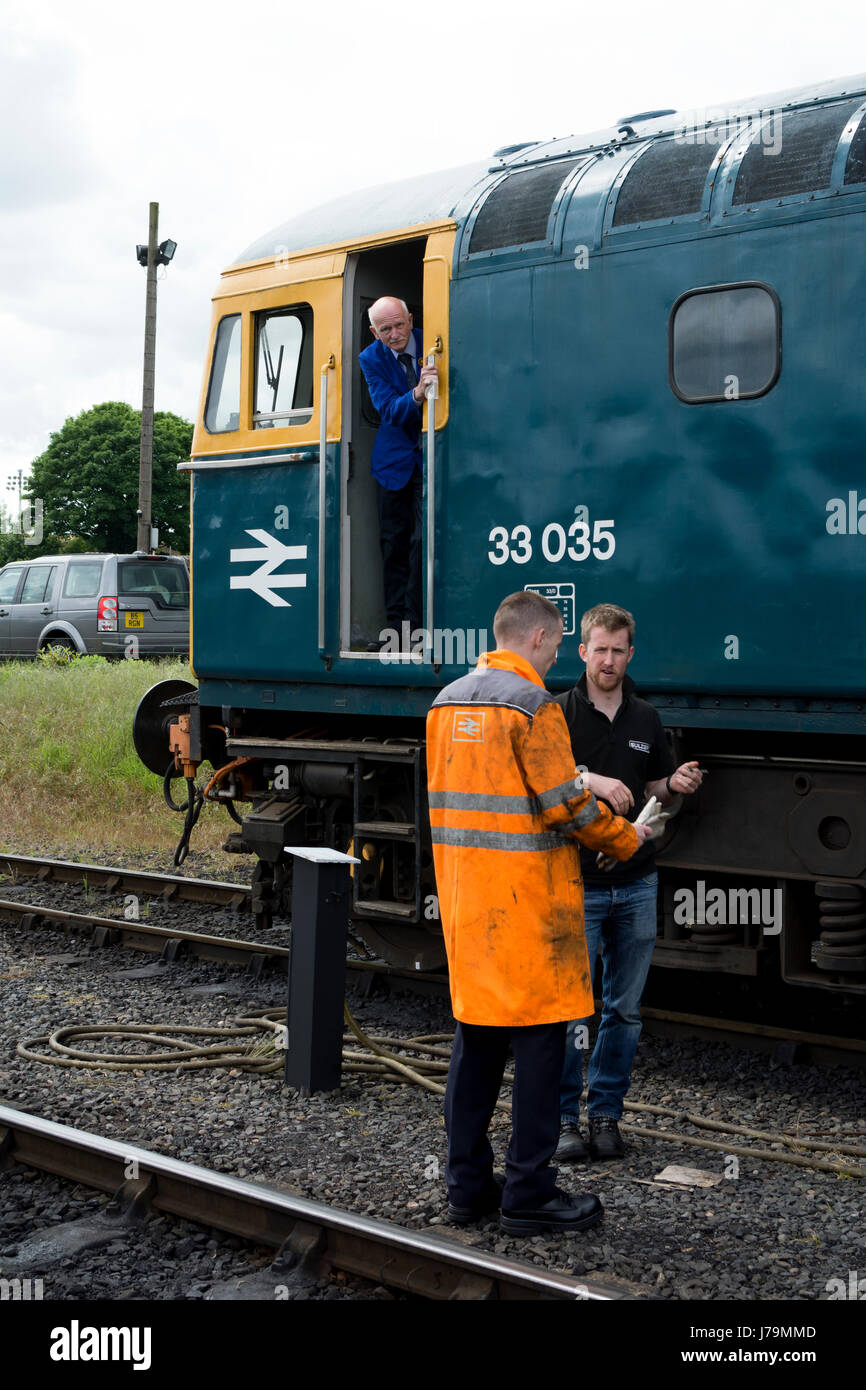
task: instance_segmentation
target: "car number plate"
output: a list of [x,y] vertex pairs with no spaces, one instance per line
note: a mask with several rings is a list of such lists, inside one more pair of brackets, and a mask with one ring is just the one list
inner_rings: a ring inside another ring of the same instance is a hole
[[125,627],[128,629],[132,628],[139,629],[143,629],[144,623],[144,615],[143,611],[127,611],[125,614]]

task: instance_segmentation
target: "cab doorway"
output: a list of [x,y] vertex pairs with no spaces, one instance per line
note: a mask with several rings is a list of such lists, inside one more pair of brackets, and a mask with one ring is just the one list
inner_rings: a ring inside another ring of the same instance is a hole
[[366,650],[387,626],[375,481],[370,470],[371,456],[379,421],[358,362],[360,352],[372,342],[367,310],[380,297],[387,294],[406,301],[416,330],[423,326],[422,303],[426,238],[422,238],[352,255],[347,260],[344,282],[343,365],[342,379],[349,387],[344,393],[342,435],[340,637],[341,655],[376,660],[377,654]]

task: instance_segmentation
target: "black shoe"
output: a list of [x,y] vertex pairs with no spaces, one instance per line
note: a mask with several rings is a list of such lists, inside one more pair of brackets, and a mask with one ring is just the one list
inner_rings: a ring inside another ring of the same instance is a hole
[[573,1195],[556,1188],[554,1197],[539,1208],[532,1210],[501,1212],[500,1229],[507,1234],[533,1235],[548,1231],[568,1233],[585,1229],[595,1224],[603,1216],[603,1208],[599,1198],[591,1194]]
[[467,1225],[478,1221],[500,1210],[505,1179],[502,1175],[493,1173],[493,1183],[471,1207],[461,1207],[449,1202],[447,1215],[450,1222],[457,1225]]
[[625,1156],[625,1147],[619,1132],[617,1121],[610,1117],[603,1116],[596,1118],[590,1117],[589,1126],[589,1151],[592,1158],[598,1160],[617,1159]]
[[561,1125],[559,1142],[553,1156],[553,1161],[557,1163],[573,1162],[587,1159],[590,1151],[577,1123],[568,1122]]

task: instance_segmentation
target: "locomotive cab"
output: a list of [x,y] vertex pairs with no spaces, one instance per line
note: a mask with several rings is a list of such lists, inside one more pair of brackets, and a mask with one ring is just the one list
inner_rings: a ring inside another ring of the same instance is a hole
[[[367,310],[386,293],[406,299],[425,352],[436,353],[441,381],[433,429],[441,431],[448,420],[447,327],[453,224],[440,221],[419,229],[310,253],[275,234],[268,256],[260,246],[226,274],[215,300],[210,359],[190,464],[193,534],[192,665],[201,687],[189,704],[189,728],[178,729],[182,693],[163,711],[158,689],[142,703],[136,725],[154,771],[169,747],[176,771],[191,772],[202,758],[228,771],[208,789],[209,799],[252,803],[226,847],[258,855],[253,902],[260,925],[289,910],[291,865],[284,846],[323,843],[354,850],[361,862],[353,877],[353,918],[370,945],[393,962],[418,970],[444,963],[424,799],[423,714],[437,680],[431,664],[413,671],[416,697],[398,720],[378,687],[403,685],[409,654],[383,659],[371,647],[386,627],[376,497],[369,463],[379,422],[360,369],[359,354],[372,340]],[[435,538],[435,447],[426,444],[425,615],[432,615]]]

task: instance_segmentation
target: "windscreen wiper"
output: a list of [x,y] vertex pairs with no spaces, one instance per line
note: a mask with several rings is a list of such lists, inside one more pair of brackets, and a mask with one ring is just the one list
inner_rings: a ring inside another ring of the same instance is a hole
[[273,392],[271,411],[275,413],[276,409],[284,350],[284,345],[280,346],[275,372],[267,334],[267,325],[263,323],[260,336],[260,342],[262,349],[267,383]]

